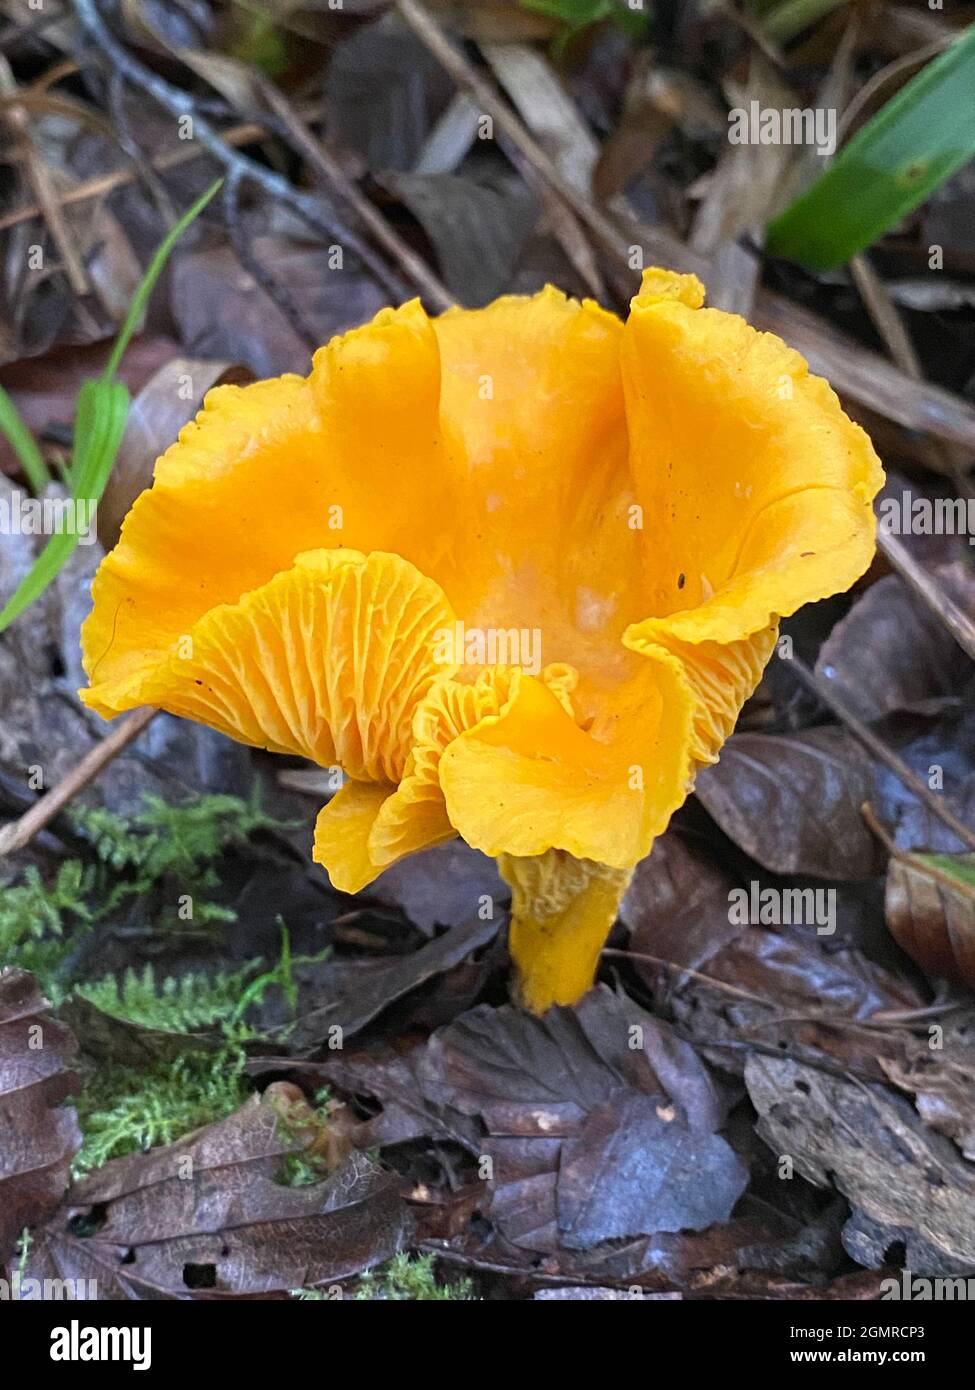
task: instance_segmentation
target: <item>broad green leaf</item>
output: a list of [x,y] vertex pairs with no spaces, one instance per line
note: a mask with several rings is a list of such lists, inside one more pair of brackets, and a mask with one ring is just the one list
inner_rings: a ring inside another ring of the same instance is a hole
[[818,270],[835,269],[886,233],[975,155],[975,26],[970,26],[954,44],[924,67],[840,150],[831,167],[769,226],[767,238],[768,251]]

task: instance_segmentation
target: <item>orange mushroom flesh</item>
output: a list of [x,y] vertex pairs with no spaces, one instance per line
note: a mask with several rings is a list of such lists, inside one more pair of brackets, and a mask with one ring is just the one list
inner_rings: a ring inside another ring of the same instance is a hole
[[533,1011],[576,1000],[589,986],[631,872],[690,792],[697,769],[714,761],[775,647],[780,618],[851,585],[868,568],[876,539],[872,503],[884,476],[868,439],[797,353],[733,315],[703,307],[704,289],[694,277],[648,270],[625,325],[592,302],[574,302],[553,289],[431,319],[416,300],[334,340],[315,354],[311,374],[218,388],[157,464],[153,485],[136,502],[93,584],[93,609],[82,630],[87,705],[107,717],[146,704],[204,723],[246,743],[341,768],[348,780],[317,817],[313,853],[338,888],[354,894],[403,857],[456,835],[495,858],[513,896],[510,941],[518,998]]

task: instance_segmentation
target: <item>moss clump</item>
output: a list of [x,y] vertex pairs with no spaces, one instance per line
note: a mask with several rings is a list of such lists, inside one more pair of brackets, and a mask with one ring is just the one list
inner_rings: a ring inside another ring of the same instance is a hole
[[158,796],[146,795],[141,810],[128,820],[104,808],[78,808],[73,817],[75,824],[89,836],[100,859],[117,874],[130,869],[138,872],[137,888],[153,884],[169,872],[188,880],[201,871],[217,882],[208,865],[229,847],[244,843],[255,831],[279,827],[277,822],[262,810],[255,796],[248,801],[229,795],[205,795],[182,805],[170,805]]
[[[293,1009],[296,998],[292,964],[320,960],[323,956],[292,958],[287,930],[282,925],[282,948],[278,961],[268,970],[256,974],[260,961],[252,961],[235,971],[158,978],[151,964],[139,974],[129,969],[120,983],[114,976],[79,986],[77,992],[104,1011],[141,1026],[181,1032],[217,1027],[227,1041],[218,1051],[189,1048],[179,1057],[143,1068],[111,1066],[97,1070],[86,1085],[78,1110],[84,1141],[74,1166],[79,1174],[122,1154],[171,1142],[188,1131],[222,1118],[245,1100],[250,1091],[244,1075],[245,1056],[240,1044],[260,1035],[244,1017],[272,986],[280,988]],[[302,1156],[294,1156],[293,1166],[280,1179],[287,1185],[302,1185],[322,1179],[322,1173]],[[314,1113],[324,1125],[328,1114],[324,1108]]]
[[362,1278],[355,1296],[358,1300],[369,1299],[423,1301],[468,1301],[474,1297],[470,1280],[463,1278],[453,1282],[438,1283],[435,1274],[435,1257],[431,1254],[413,1256],[406,1252],[401,1252],[380,1272],[367,1272]]
[[75,824],[91,841],[103,869],[112,879],[105,910],[115,909],[129,896],[143,897],[170,883],[179,891],[165,896],[185,904],[192,901],[192,919],[198,928],[237,920],[232,908],[212,900],[211,893],[220,886],[215,861],[228,850],[246,842],[256,831],[277,827],[279,823],[262,811],[256,796],[249,801],[226,795],[208,795],[175,807],[156,796],[145,796],[141,810],[129,820],[103,808],[82,808],[74,813]]
[[127,1020],[145,1028],[189,1032],[229,1023],[236,1015],[248,981],[255,976],[260,962],[255,960],[232,972],[218,972],[212,975],[192,971],[178,977],[166,976],[159,978],[154,967],[148,963],[140,974],[130,967],[119,981],[114,975],[78,985],[75,992],[104,1012]]
[[[76,1104],[84,1140],[73,1167],[77,1176],[115,1157],[175,1141],[185,1133],[226,1117],[250,1095],[242,1043],[259,1035],[253,1013],[271,988],[279,989],[293,1017],[298,1001],[294,965],[318,963],[327,953],[293,959],[287,930],[282,923],[280,957],[270,964],[259,958],[232,970],[165,975],[150,964],[116,977],[79,981],[77,964],[88,934],[134,896],[155,894],[164,911],[152,919],[165,929],[164,912],[177,896],[192,895],[194,922],[235,920],[234,911],[206,898],[221,885],[215,862],[228,847],[241,844],[256,831],[276,824],[256,804],[228,796],[206,796],[188,805],[169,806],[154,796],[131,821],[104,810],[77,811],[74,822],[91,842],[95,862],[70,859],[46,883],[33,865],[0,892],[0,965],[15,965],[32,971],[54,1004],[63,1003],[74,991],[104,1012],[144,1028],[187,1034],[208,1030],[220,1045],[208,1049],[192,1038],[182,1052],[142,1066],[106,1065],[92,1068]],[[320,1180],[322,1174],[305,1159],[297,1159],[284,1179],[295,1184]]]
[[83,1144],[72,1166],[77,1176],[105,1163],[108,1159],[170,1143],[190,1131],[223,1118],[245,1102],[250,1091],[244,1072],[245,1053],[230,1043],[218,1051],[189,1051],[174,1059],[158,1062],[145,1068],[110,1066],[94,1072],[76,1103],[83,1136]]
[[197,928],[236,920],[235,911],[211,898],[220,883],[214,861],[229,848],[239,845],[258,830],[278,825],[253,800],[246,802],[232,796],[210,795],[184,805],[170,806],[157,797],[146,797],[142,810],[129,820],[103,809],[79,809],[72,814],[76,826],[93,843],[94,863],[72,858],[61,864],[52,880],[45,881],[33,864],[17,879],[0,877],[0,966],[16,966],[32,971],[51,1001],[61,1003],[73,984],[73,960],[91,926],[111,916],[132,896],[149,900],[149,913],[163,929],[176,917],[172,903],[192,901],[192,920]]
[[33,972],[54,1002],[59,1002],[64,993],[59,978],[65,962],[75,950],[97,916],[86,900],[96,887],[97,870],[76,860],[69,860],[60,866],[53,880],[45,884],[36,866],[28,866],[20,882],[0,881],[0,966],[16,966]]
[[[353,1297],[357,1300],[420,1301],[469,1301],[475,1299],[470,1279],[464,1278],[451,1282],[438,1282],[435,1273],[435,1257],[432,1253],[416,1256],[401,1251],[386,1265],[377,1271],[369,1271],[361,1277]],[[304,1289],[293,1291],[293,1296],[300,1301],[335,1301],[335,1294],[327,1289]]]

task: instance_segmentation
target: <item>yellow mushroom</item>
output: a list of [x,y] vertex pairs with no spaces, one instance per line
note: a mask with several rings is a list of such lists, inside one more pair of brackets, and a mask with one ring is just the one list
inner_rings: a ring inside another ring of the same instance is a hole
[[456,835],[496,859],[514,894],[510,938],[520,1000],[536,1012],[585,992],[632,871],[689,793],[697,768],[715,760],[774,648],[780,616],[846,588],[868,568],[876,536],[871,502],[884,476],[868,439],[797,353],[733,315],[705,307],[697,278],[648,270],[625,324],[589,300],[579,304],[552,289],[430,319],[416,300],[334,340],[315,354],[311,374],[217,389],[163,457],[93,583],[94,607],[82,630],[88,705],[107,717],[147,704],[205,723],[243,742],[341,767],[349,780],[318,816],[313,852],[338,888],[355,893],[401,857]]

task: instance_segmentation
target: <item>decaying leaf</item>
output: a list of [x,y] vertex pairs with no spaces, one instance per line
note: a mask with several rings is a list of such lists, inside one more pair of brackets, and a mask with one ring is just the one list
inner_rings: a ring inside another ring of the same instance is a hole
[[[699,775],[695,789],[699,799],[729,837],[765,868],[781,874],[809,873],[828,879],[859,879],[878,872],[883,859],[860,814],[860,806],[874,794],[874,773],[869,759],[842,728],[827,726],[791,736],[743,733],[734,735],[722,750],[720,761]],[[809,808],[809,814],[798,814],[798,808]]]
[[32,975],[20,969],[0,970],[0,1268],[5,1263],[23,1229],[39,1224],[56,1208],[68,1184],[69,1165],[81,1142],[75,1109],[61,1104],[78,1086],[78,1079],[72,1069],[76,1047],[71,1032],[48,1013],[48,1005]]
[[584,1249],[606,1240],[652,1232],[699,1230],[727,1219],[747,1184],[748,1170],[724,1139],[715,1134],[695,1130],[678,1120],[672,1108],[654,1097],[623,1092],[591,1110],[577,1134],[563,1142],[557,1190],[559,1234],[564,1245]]
[[436,926],[457,926],[469,921],[473,910],[489,904],[494,911],[510,897],[510,890],[499,877],[495,861],[468,846],[458,838],[430,848],[385,870],[369,888],[369,897],[400,908],[414,925],[425,934],[432,934]]
[[[376,1096],[391,1107],[385,1141],[426,1134],[453,1139],[488,1160],[489,1215],[509,1242],[528,1250],[588,1249],[619,1236],[698,1228],[727,1219],[749,1176],[731,1146],[716,1134],[724,1122],[725,1100],[692,1048],[631,1001],[603,986],[591,991],[573,1008],[553,1008],[540,1019],[508,1005],[498,1009],[480,1005],[438,1032],[407,1057],[374,1061],[352,1058],[322,1064],[322,1073],[341,1087]],[[677,1157],[695,1152],[707,1160],[711,1178],[704,1191]],[[472,1118],[486,1129],[486,1138],[469,1129]]]
[[408,955],[385,958],[377,962],[328,962],[319,974],[317,993],[327,996],[328,1002],[302,1016],[288,1040],[297,1048],[310,1050],[336,1036],[344,1039],[360,1031],[380,1013],[401,997],[457,965],[469,955],[492,941],[500,926],[500,918],[486,921],[476,920],[452,929]]
[[472,307],[486,304],[509,283],[513,268],[538,216],[539,204],[533,191],[512,175],[481,179],[470,173],[444,174],[400,173],[385,174],[382,182],[398,195],[418,220],[435,246],[445,284],[456,297]]
[[835,1185],[848,1198],[855,1212],[844,1233],[844,1243],[855,1260],[872,1268],[884,1263],[885,1251],[901,1243],[905,1249],[904,1266],[922,1275],[949,1274],[975,1265],[975,1168],[964,1161],[949,1141],[928,1130],[908,1102],[880,1086],[848,1081],[784,1058],[752,1055],[746,1064],[745,1078],[751,1098],[760,1115],[758,1131],[781,1160],[790,1159],[796,1171],[820,1187]]
[[453,93],[448,75],[396,14],[388,14],[361,29],[335,50],[326,75],[325,100],[329,129],[336,144],[360,155],[372,170],[410,169],[436,116],[445,108]]
[[[866,1077],[883,1078],[879,1057],[900,1057],[906,1035],[887,1030],[879,1034],[870,1022],[874,1016],[915,1009],[924,1003],[923,995],[904,978],[867,956],[858,946],[859,924],[875,918],[880,897],[873,884],[802,887],[822,907],[825,893],[834,894],[834,931],[820,937],[814,925],[741,923],[731,920],[730,895],[741,887],[734,877],[671,830],[638,869],[621,914],[631,930],[629,946],[635,970],[654,987],[663,987],[682,1029],[707,1056],[729,1070],[739,1071],[751,1046],[787,1048],[809,1059],[828,1059]],[[782,895],[782,881],[765,875],[748,883],[774,885],[773,894]]]
[[[846,707],[867,721],[898,709],[911,708],[925,701],[958,695],[971,673],[970,664],[947,628],[933,621],[930,609],[914,596],[900,577],[892,575],[879,580],[854,605],[849,614],[837,624],[822,647],[816,665],[817,673],[834,686]],[[944,581],[958,583],[956,567],[944,567]]]
[[[187,355],[243,363],[258,379],[284,371],[307,371],[313,345],[303,340],[275,302],[240,263],[229,245],[202,248],[179,256],[172,272],[172,308]],[[257,235],[256,228],[249,245],[255,259],[301,308],[303,317],[323,344],[333,335],[368,319],[386,302],[384,294],[371,278],[348,264],[339,271],[331,248],[288,233]],[[229,297],[234,301],[233,317],[222,312]]]
[[929,975],[975,987],[975,855],[907,854],[891,857],[888,868],[885,902],[887,924],[896,940]]
[[310,1135],[296,1122],[293,1105],[283,1122],[279,1101],[255,1097],[232,1115],[167,1147],[111,1161],[72,1188],[60,1212],[39,1235],[26,1270],[27,1277],[97,1280],[97,1298],[199,1297],[274,1293],[348,1279],[387,1259],[409,1242],[410,1216],[401,1199],[396,1179],[363,1154],[353,1154],[324,1181],[301,1186],[284,1186],[285,1160],[308,1153]]
[[965,1158],[975,1162],[975,1014],[969,1009],[962,1013],[956,1012],[943,1020],[935,1018],[928,1023],[922,1035],[912,1038],[910,1047],[901,1061],[887,1060],[882,1063],[887,1078],[901,1089],[913,1094],[918,1112],[929,1127],[955,1141]]

